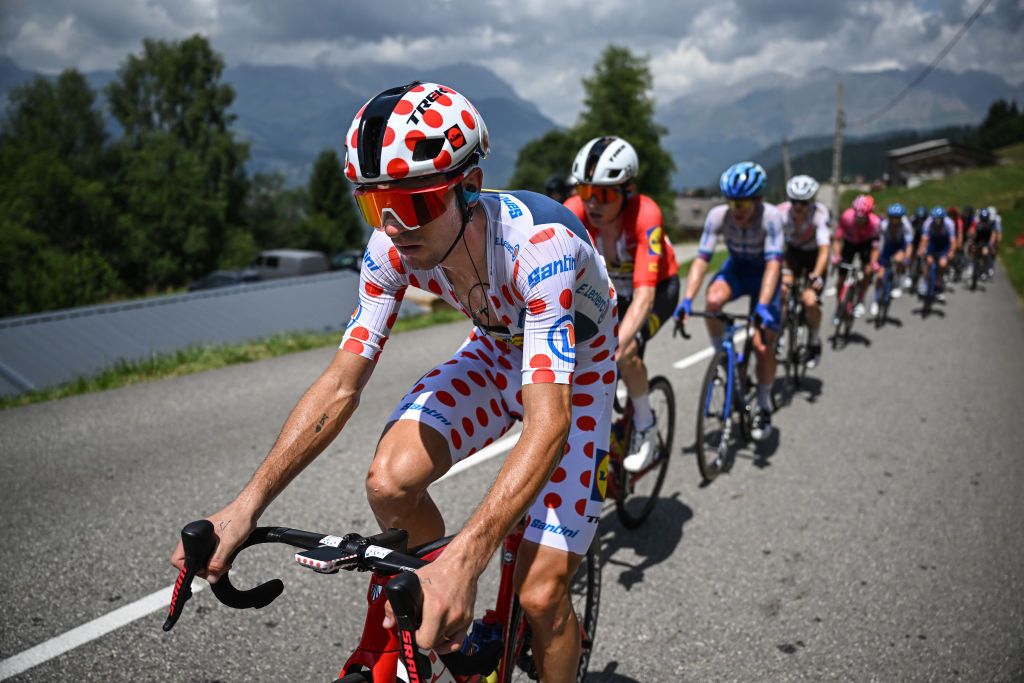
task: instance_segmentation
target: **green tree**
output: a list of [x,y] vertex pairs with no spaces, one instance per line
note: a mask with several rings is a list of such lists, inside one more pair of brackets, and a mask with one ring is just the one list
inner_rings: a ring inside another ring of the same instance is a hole
[[118,78],[106,88],[110,109],[124,132],[116,146],[119,156],[119,229],[126,248],[118,268],[136,291],[178,285],[217,266],[224,255],[230,233],[242,225],[242,209],[247,187],[244,165],[248,155],[248,145],[236,141],[229,127],[235,118],[228,110],[235,96],[232,87],[220,82],[225,63],[204,38],[197,35],[177,43],[145,39],[141,55],[132,55],[119,67]]
[[660,145],[660,140],[668,131],[654,122],[654,101],[650,94],[653,86],[653,80],[649,69],[648,58],[634,55],[625,47],[609,45],[603,52],[591,76],[583,79],[585,95],[584,106],[578,125],[579,133],[585,140],[604,135],[616,135],[628,140],[636,150],[641,164],[637,181],[639,191],[652,196],[659,204],[667,217],[672,215],[674,194],[671,188],[671,174],[676,167],[672,158]]
[[303,237],[301,246],[330,253],[343,249],[361,248],[365,240],[362,222],[357,216],[355,207],[351,197],[351,187],[342,174],[342,167],[337,153],[332,149],[322,150],[317,158],[309,183],[309,204],[310,214],[302,229]]
[[985,119],[971,140],[972,143],[986,150],[992,150],[1005,146],[1024,141],[1024,115],[1019,110],[1016,102],[999,99],[991,104]]
[[570,176],[572,163],[576,154],[585,141],[576,129],[553,129],[537,139],[530,141],[519,151],[514,174],[508,183],[508,187],[543,192],[546,180],[555,174],[566,178]]
[[66,70],[54,82],[41,77],[11,92],[5,119],[0,127],[0,244],[4,245],[0,259],[0,315],[21,314],[88,303],[111,296],[122,287],[109,262],[109,255],[117,249],[113,228],[115,219],[105,177],[108,170],[102,117],[94,107],[94,94],[78,71]]
[[625,47],[609,45],[603,52],[590,76],[583,79],[585,95],[584,106],[577,123],[571,129],[550,131],[540,138],[529,143],[520,150],[511,186],[539,190],[550,175],[561,172],[568,176],[575,153],[591,138],[608,135],[620,136],[629,141],[637,151],[640,167],[637,183],[639,191],[653,197],[661,207],[667,222],[672,223],[674,194],[671,188],[671,174],[675,167],[672,157],[661,147],[660,140],[668,131],[654,122],[654,102],[651,96],[653,82],[648,63],[648,58],[634,55]]

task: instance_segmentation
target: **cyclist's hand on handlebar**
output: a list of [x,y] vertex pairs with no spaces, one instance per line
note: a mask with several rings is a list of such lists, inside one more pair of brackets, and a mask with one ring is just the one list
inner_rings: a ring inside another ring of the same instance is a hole
[[[230,568],[228,560],[232,552],[246,540],[255,528],[255,520],[248,514],[238,509],[232,504],[207,518],[213,523],[217,544],[207,567],[197,572],[198,577],[206,578],[212,583],[216,583],[220,576]],[[180,570],[184,564],[184,549],[180,540],[171,556],[171,564]]]
[[821,292],[824,287],[824,278],[820,276],[815,276],[811,281],[811,286],[815,292]]
[[[422,648],[430,648],[442,654],[458,651],[472,622],[477,588],[477,578],[460,563],[452,560],[445,562],[446,556],[442,554],[440,558],[416,571],[423,594],[422,624],[416,634],[417,645]],[[387,604],[383,627],[389,629],[394,627],[396,623],[391,606]]]
[[841,256],[837,254],[832,254],[830,258],[830,262],[832,266],[838,266],[841,261]]
[[692,299],[688,298],[684,298],[680,304],[676,308],[673,313],[673,317],[681,322],[685,322],[692,312]]
[[762,303],[758,303],[755,308],[754,313],[760,320],[760,327],[764,327],[769,328],[773,327],[776,321],[773,313],[771,309],[768,305]]
[[675,321],[675,327],[673,333],[673,337],[680,333],[684,338],[689,339],[690,335],[685,331],[685,324],[692,312],[692,299],[687,297],[683,299],[681,303],[677,306],[672,315]]

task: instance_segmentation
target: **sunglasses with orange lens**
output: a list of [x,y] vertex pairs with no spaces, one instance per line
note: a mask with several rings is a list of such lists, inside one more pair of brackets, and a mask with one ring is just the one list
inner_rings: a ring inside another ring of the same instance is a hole
[[382,229],[386,218],[393,217],[404,230],[414,230],[442,216],[447,208],[445,197],[448,191],[464,179],[464,174],[452,179],[446,179],[434,185],[413,188],[384,185],[355,188],[353,194],[355,202],[367,224],[376,229]]
[[619,187],[609,186],[601,186],[588,183],[578,183],[576,186],[577,193],[584,202],[589,201],[592,197],[599,204],[607,204],[613,202],[617,196],[622,196],[622,191]]
[[728,206],[735,211],[747,211],[752,209],[755,200],[749,199],[728,199]]

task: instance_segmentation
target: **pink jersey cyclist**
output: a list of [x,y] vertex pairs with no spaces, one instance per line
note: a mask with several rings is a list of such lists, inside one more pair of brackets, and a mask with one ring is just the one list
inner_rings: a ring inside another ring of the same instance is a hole
[[842,212],[836,232],[835,238],[852,244],[863,244],[867,242],[874,242],[879,239],[880,219],[878,215],[872,212],[867,214],[866,221],[857,222],[854,209],[851,207]]
[[[595,531],[603,499],[613,392],[617,376],[614,358],[618,330],[614,287],[583,226],[568,209],[532,192],[482,194],[480,206],[486,212],[488,255],[485,281],[489,302],[502,325],[475,329],[452,358],[425,374],[395,407],[391,420],[414,420],[430,426],[448,437],[454,462],[460,461],[501,437],[523,413],[522,386],[533,383],[573,384],[572,425],[563,459],[531,508],[526,539],[579,554],[585,553]],[[359,304],[350,321],[340,348],[376,361],[394,324],[406,287],[410,284],[433,292],[455,307],[464,310],[440,266],[428,271],[411,270],[385,234],[376,231],[369,241],[361,271]]]

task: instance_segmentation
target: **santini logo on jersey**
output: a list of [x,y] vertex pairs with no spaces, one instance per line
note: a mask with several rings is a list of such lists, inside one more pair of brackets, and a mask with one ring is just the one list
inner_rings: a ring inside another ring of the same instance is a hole
[[528,276],[528,283],[531,287],[554,275],[565,272],[571,272],[575,271],[576,265],[576,259],[566,254],[562,259],[551,262],[535,269]]
[[539,519],[534,519],[531,523],[531,528],[540,529],[547,532],[568,537],[574,537],[578,535],[578,530],[571,529],[561,524],[557,525],[549,524]]
[[440,421],[444,426],[451,426],[452,423],[447,419],[438,411],[420,404],[411,402],[403,405],[402,410],[416,410],[421,412]]

